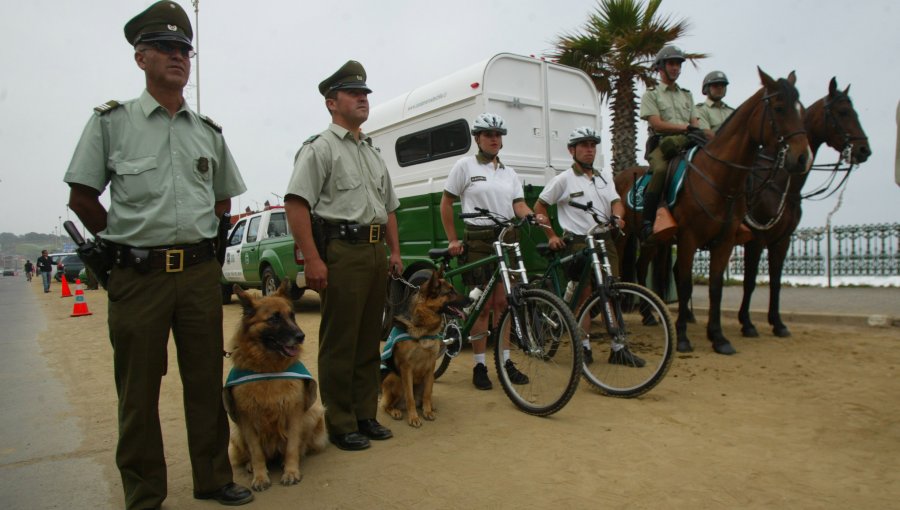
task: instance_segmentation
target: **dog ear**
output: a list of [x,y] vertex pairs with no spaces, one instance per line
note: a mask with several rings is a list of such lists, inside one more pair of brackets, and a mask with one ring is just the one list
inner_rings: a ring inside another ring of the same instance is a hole
[[431,298],[435,297],[439,294],[440,288],[440,279],[441,275],[438,271],[434,271],[431,275],[424,288],[426,289],[425,294]]
[[252,297],[245,291],[238,286],[236,284],[234,288],[237,296],[243,308],[243,312],[244,316],[251,316],[255,313],[255,308]]
[[289,300],[290,300],[290,296],[291,284],[290,280],[284,279],[281,283],[275,295],[279,295]]

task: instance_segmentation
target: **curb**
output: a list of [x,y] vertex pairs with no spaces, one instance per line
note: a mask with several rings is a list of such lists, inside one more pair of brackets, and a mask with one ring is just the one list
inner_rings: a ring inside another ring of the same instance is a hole
[[[781,311],[781,316],[783,321],[787,323],[807,323],[818,324],[825,323],[837,325],[860,327],[880,327],[884,328],[895,327],[900,327],[900,316],[891,316],[879,314],[867,315]],[[751,310],[750,313],[752,321],[768,325],[768,311]],[[739,310],[722,308],[723,322],[731,318],[736,319]],[[709,309],[705,307],[694,307],[693,310],[696,315],[708,316]],[[678,310],[677,304],[668,308],[673,315],[673,319],[677,317]]]

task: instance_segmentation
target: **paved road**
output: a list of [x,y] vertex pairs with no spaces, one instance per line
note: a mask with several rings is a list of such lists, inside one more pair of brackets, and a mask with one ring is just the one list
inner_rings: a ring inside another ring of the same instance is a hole
[[[785,321],[841,323],[851,325],[875,325],[885,321],[886,325],[900,326],[900,287],[838,287],[830,288],[808,287],[783,287],[781,295],[781,311]],[[750,306],[754,321],[762,321],[757,324],[758,328],[765,326],[765,317],[769,304],[769,286],[759,285],[753,295]],[[722,309],[724,315],[723,320],[736,320],[736,313],[741,304],[743,289],[739,286],[726,286],[723,291]],[[695,286],[693,292],[693,307],[703,314],[709,308],[708,286]]]
[[49,368],[37,342],[38,335],[46,326],[44,315],[28,285],[40,285],[39,278],[29,283],[21,277],[0,277],[0,347],[3,353],[0,357],[0,410],[0,507],[5,510],[72,509],[99,509],[108,507],[110,490],[99,464],[91,458],[92,452],[78,451],[85,431],[80,429],[68,403],[64,388]]

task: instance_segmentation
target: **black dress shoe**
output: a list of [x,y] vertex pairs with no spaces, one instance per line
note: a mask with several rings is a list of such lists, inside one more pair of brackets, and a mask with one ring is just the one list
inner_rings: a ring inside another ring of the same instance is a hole
[[344,434],[335,434],[329,435],[329,441],[340,449],[352,451],[367,449],[370,445],[369,439],[358,432],[352,432]]
[[394,437],[390,430],[379,423],[375,419],[359,420],[358,423],[358,429],[360,433],[372,440],[384,440]]
[[239,506],[251,502],[254,498],[252,492],[247,488],[232,482],[215,491],[204,493],[195,493],[194,498],[203,500],[214,499],[222,505],[233,506]]

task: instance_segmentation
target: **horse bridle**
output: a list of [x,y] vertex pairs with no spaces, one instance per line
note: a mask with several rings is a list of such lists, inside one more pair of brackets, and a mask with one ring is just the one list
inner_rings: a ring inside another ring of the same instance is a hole
[[[859,164],[853,163],[852,156],[855,141],[868,141],[868,136],[851,136],[841,123],[833,112],[832,105],[842,100],[850,101],[849,97],[839,90],[834,99],[826,99],[824,106],[825,119],[843,139],[843,143],[839,158],[834,164],[813,164],[809,170],[828,171],[832,173],[824,184],[809,193],[801,195],[801,199],[813,199],[817,201],[824,200],[830,197],[844,186],[851,172]],[[844,175],[838,184],[832,187],[838,173],[843,171]],[[848,166],[840,167],[845,161]]]
[[[778,144],[775,160],[776,164],[772,166],[764,165],[758,165],[746,166],[725,160],[714,155],[704,146],[700,148],[707,156],[729,168],[748,171],[757,170],[768,170],[772,171],[763,183],[765,186],[771,179],[771,175],[776,171],[783,168],[789,146],[787,142],[790,138],[800,135],[806,136],[806,130],[802,128],[784,135],[780,134],[771,109],[771,99],[781,94],[781,90],[772,93],[763,95],[762,100],[764,104],[763,116],[760,121],[759,140],[763,140],[766,121],[768,120]],[[694,200],[709,218],[720,223],[727,224],[731,222],[731,213],[735,196],[723,193],[703,171],[694,165],[692,161],[687,161],[688,167],[701,177],[710,187],[726,200],[727,206],[726,219],[723,220],[715,217],[689,185],[691,181],[686,179],[686,185],[691,191]],[[759,145],[757,160],[765,157],[764,147]],[[783,200],[779,209],[783,209]]]

